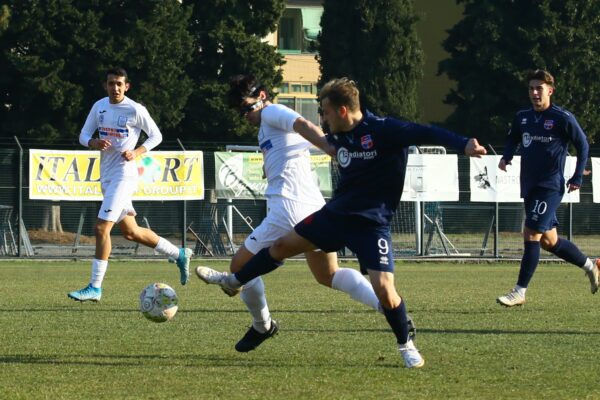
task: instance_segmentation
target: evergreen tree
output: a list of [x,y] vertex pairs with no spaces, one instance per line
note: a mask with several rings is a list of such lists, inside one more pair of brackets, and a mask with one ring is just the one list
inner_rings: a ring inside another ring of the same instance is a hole
[[280,86],[282,79],[281,67],[283,58],[274,47],[264,42],[263,38],[275,30],[285,6],[285,0],[240,1],[236,0],[204,0],[200,2],[191,0],[183,3],[192,3],[194,8],[190,30],[194,37],[196,50],[187,74],[193,79],[193,93],[185,109],[186,116],[180,127],[180,136],[189,141],[212,141],[217,142],[238,141],[242,139],[253,140],[257,133],[255,127],[251,127],[226,105],[225,95],[229,87],[228,81],[231,76],[243,73],[252,73],[268,87],[273,88]]
[[356,81],[361,91],[361,101],[364,107],[377,114],[394,116],[412,120],[417,119],[417,86],[422,73],[423,57],[415,26],[418,19],[414,14],[411,0],[323,0],[324,12],[321,20],[322,32],[319,37],[318,51],[321,73],[320,86],[332,78],[347,76]]
[[1,6],[0,7],[0,37],[2,33],[2,32],[8,28],[10,13],[9,9],[7,5],[3,5]]
[[0,136],[16,135],[22,138],[40,138],[47,143],[63,140],[77,141],[78,134],[93,103],[106,94],[101,85],[107,68],[117,65],[125,67],[133,81],[132,88],[127,94],[146,105],[159,126],[163,129],[175,126],[182,117],[182,109],[191,90],[184,72],[185,65],[189,62],[191,50],[191,37],[186,29],[190,12],[176,0],[150,1],[91,0],[86,2],[47,0],[28,2],[14,0],[9,2],[11,17],[9,26],[0,39],[0,92],[3,96],[4,107],[0,108]]
[[517,110],[529,106],[525,77],[528,70],[539,68],[548,69],[555,77],[557,86],[552,101],[572,111],[590,139],[598,135],[600,112],[596,104],[600,94],[600,82],[596,78],[600,73],[600,42],[599,38],[600,4],[597,0],[525,0],[513,1],[491,0],[456,0],[465,5],[465,17],[449,31],[444,47],[450,54],[450,58],[439,63],[439,71],[457,82],[457,88],[447,96],[446,103],[457,106],[446,122],[452,128],[467,135],[474,135],[486,142],[504,144],[506,132]]

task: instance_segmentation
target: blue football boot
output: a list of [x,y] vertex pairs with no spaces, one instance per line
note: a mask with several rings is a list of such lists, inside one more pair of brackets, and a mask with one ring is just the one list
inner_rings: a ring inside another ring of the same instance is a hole
[[176,264],[180,271],[180,282],[183,286],[188,282],[189,278],[189,267],[191,258],[193,254],[192,250],[188,248],[179,248],[179,255],[177,259],[169,257],[168,261],[172,263],[176,263]]
[[83,302],[90,301],[97,302],[101,300],[102,292],[102,288],[95,288],[90,284],[82,289],[68,293],[68,297],[77,301]]

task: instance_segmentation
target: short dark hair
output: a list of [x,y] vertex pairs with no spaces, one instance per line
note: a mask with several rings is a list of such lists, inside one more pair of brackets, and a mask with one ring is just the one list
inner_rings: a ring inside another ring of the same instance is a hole
[[527,77],[527,83],[528,83],[532,80],[539,80],[547,84],[552,87],[554,87],[555,82],[554,78],[548,71],[541,69],[535,69],[537,70],[532,70],[528,72]]
[[337,79],[333,79],[327,82],[322,88],[319,93],[319,101],[322,102],[324,98],[328,98],[331,105],[337,107],[345,106],[352,111],[360,110],[360,94],[356,82],[346,77]]
[[227,94],[227,102],[230,108],[236,109],[240,107],[245,98],[252,97],[257,97],[261,91],[265,91],[268,100],[269,95],[265,86],[261,84],[255,76],[251,75],[240,75],[242,74],[231,77],[229,82],[230,88]]
[[128,82],[128,75],[125,69],[121,67],[111,67],[113,68],[109,68],[106,72],[105,77],[107,80],[109,75],[113,75],[119,77],[123,77],[125,78],[125,82]]

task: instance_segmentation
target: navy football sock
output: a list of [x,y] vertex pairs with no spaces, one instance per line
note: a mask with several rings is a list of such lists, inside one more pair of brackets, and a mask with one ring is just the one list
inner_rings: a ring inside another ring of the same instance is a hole
[[387,309],[383,306],[382,309],[387,321],[395,335],[397,339],[397,343],[402,345],[407,343],[409,330],[408,323],[408,318],[404,302],[405,301],[401,300],[401,304],[397,307],[393,309]]
[[524,253],[522,259],[518,278],[517,285],[524,288],[527,288],[530,281],[539,262],[540,252],[540,241],[524,241]]
[[559,238],[556,244],[550,251],[552,253],[562,259],[581,268],[585,265],[588,257],[582,253],[578,247],[573,243],[568,240]]
[[275,260],[269,253],[269,248],[263,248],[246,263],[241,270],[234,274],[236,279],[242,284],[244,284],[257,277],[268,273],[283,265],[283,261]]

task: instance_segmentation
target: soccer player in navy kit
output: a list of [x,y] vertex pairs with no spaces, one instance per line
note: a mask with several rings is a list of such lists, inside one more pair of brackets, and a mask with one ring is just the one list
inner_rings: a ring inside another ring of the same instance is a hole
[[554,78],[549,72],[542,70],[534,70],[527,77],[530,101],[533,107],[517,112],[507,137],[507,145],[498,166],[501,170],[505,171],[511,160],[518,144],[521,144],[521,169],[520,174],[521,196],[524,200],[526,216],[524,232],[524,252],[516,285],[510,292],[496,299],[499,304],[509,307],[525,304],[525,292],[539,262],[540,247],[569,262],[583,269],[590,281],[592,294],[597,293],[598,287],[600,259],[591,260],[585,255],[570,241],[558,237],[556,212],[565,191],[564,168],[569,143],[573,144],[577,151],[577,162],[574,174],[566,183],[569,192],[577,190],[581,187],[584,168],[587,161],[589,146],[585,135],[572,113],[551,103],[551,97],[554,92]]
[[334,196],[323,208],[307,217],[295,226],[295,230],[275,241],[273,245],[260,251],[235,274],[220,273],[212,283],[228,288],[237,288],[257,276],[265,274],[282,265],[284,259],[317,248],[327,252],[336,251],[346,246],[356,253],[362,272],[369,275],[374,290],[383,308],[383,312],[396,337],[400,352],[407,368],[417,368],[423,366],[424,361],[408,334],[407,314],[404,302],[395,289],[393,272],[394,267],[390,228],[390,222],[402,194],[409,146],[423,144],[438,144],[454,148],[468,155],[477,156],[487,152],[475,139],[468,139],[439,128],[428,127],[391,118],[382,118],[360,110],[358,89],[353,81],[346,78],[331,80],[321,89],[320,98],[324,121],[332,132],[327,137],[337,156],[340,174],[340,180]]

